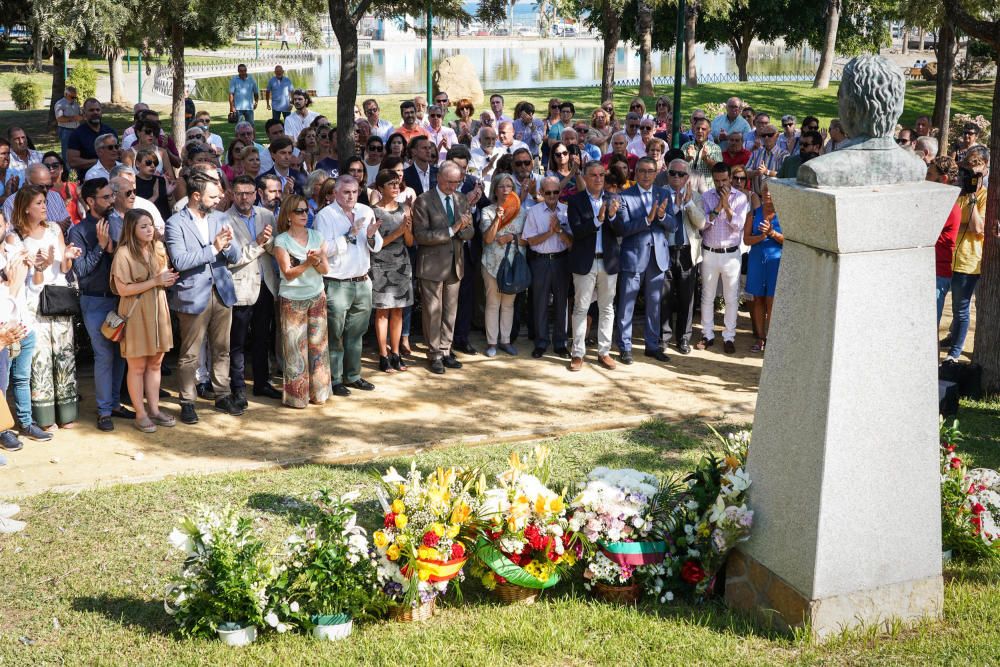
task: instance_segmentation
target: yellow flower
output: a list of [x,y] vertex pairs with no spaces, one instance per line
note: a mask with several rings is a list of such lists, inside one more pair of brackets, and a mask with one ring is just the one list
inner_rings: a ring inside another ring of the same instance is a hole
[[396,542],[401,548],[407,546],[409,539],[407,535],[401,533],[396,536]]
[[571,550],[566,550],[561,558],[561,562],[562,562],[569,566],[573,566],[576,562],[576,557],[575,553]]
[[373,540],[376,547],[381,550],[385,549],[389,543],[388,538],[383,531],[376,531],[373,535]]
[[431,573],[429,570],[418,568],[418,578],[422,581],[427,581],[431,575]]
[[403,513],[405,510],[405,505],[401,499],[397,498],[392,503],[391,508],[392,512],[398,515]]
[[708,537],[711,533],[711,529],[708,523],[704,522],[699,526],[697,531],[700,537]]
[[543,495],[539,495],[535,500],[534,509],[536,514],[540,515],[544,514],[546,509],[547,503],[546,499]]
[[442,537],[445,535],[446,529],[444,525],[440,522],[436,522],[431,524],[430,528],[438,537]]
[[451,522],[455,524],[462,524],[466,522],[471,515],[471,509],[465,502],[459,502],[454,508],[451,515]]
[[429,547],[421,546],[418,550],[418,558],[425,560],[437,560],[439,555],[435,549]]
[[398,487],[397,492],[399,496],[404,496],[406,493],[406,485],[404,484],[399,484]]
[[401,530],[405,528],[408,522],[408,517],[404,514],[398,514],[395,520],[396,526]]
[[552,498],[549,502],[549,508],[551,512],[556,513],[560,513],[564,510],[565,506],[563,500],[561,496],[557,496]]
[[400,556],[400,549],[398,545],[394,544],[387,549],[386,554],[387,558],[392,561],[396,561]]
[[494,590],[497,584],[495,576],[492,571],[488,571],[487,573],[482,576],[481,580],[484,587],[488,590]]
[[450,539],[455,539],[459,534],[461,529],[459,525],[452,524],[448,527],[447,532],[447,537]]

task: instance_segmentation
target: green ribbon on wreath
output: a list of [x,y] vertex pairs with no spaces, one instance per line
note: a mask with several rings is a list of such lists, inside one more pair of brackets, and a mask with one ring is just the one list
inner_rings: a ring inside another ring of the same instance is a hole
[[637,542],[602,542],[598,544],[603,554],[618,565],[638,566],[663,562],[667,548],[666,542],[660,541],[639,541]]
[[527,588],[538,589],[546,589],[557,584],[559,580],[559,573],[553,573],[547,581],[543,582],[527,572],[520,566],[512,562],[505,556],[490,542],[484,538],[480,537],[475,546],[475,552],[478,558],[496,574],[506,579],[509,583]]

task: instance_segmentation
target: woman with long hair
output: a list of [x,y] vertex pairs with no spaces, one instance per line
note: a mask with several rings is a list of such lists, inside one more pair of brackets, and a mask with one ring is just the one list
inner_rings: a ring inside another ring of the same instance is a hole
[[655,132],[670,137],[672,131],[673,113],[672,103],[667,96],[661,96],[656,100],[655,107],[655,114],[653,117]]
[[142,149],[136,153],[135,167],[136,171],[136,194],[152,202],[164,220],[170,217],[172,213],[169,196],[172,191],[163,175],[156,173],[157,158],[150,149]]
[[317,140],[318,150],[315,168],[325,170],[331,177],[335,178],[339,173],[339,163],[337,155],[336,140],[336,128],[332,128],[328,126],[317,126]]
[[400,158],[406,164],[408,163],[407,148],[407,141],[403,134],[395,132],[387,138],[385,143],[386,153],[386,158],[393,157]]
[[546,176],[556,177],[560,180],[559,188],[561,192],[574,187],[580,164],[580,154],[572,155],[568,146],[560,141],[552,145],[546,172]]
[[292,194],[284,198],[278,216],[273,252],[279,269],[278,303],[281,341],[284,361],[283,405],[295,408],[305,408],[309,403],[322,404],[328,399],[331,391],[331,376],[328,347],[326,298],[324,290],[323,276],[329,269],[326,244],[320,232],[307,228],[308,204],[304,197]]
[[63,200],[71,221],[71,225],[79,224],[86,212],[85,206],[79,196],[78,183],[69,181],[65,164],[59,154],[53,151],[49,151],[43,155],[42,164],[48,168],[52,181],[52,188]]
[[81,249],[65,243],[63,233],[56,224],[47,221],[46,190],[36,185],[23,186],[16,195],[11,223],[34,266],[27,279],[27,309],[33,317],[32,329],[35,335],[35,344],[31,359],[30,379],[32,419],[43,429],[50,431],[56,430],[56,424],[64,428],[73,428],[78,417],[78,396],[75,369],[73,317],[68,315],[43,315],[40,311],[41,295],[46,286],[67,287],[67,276],[72,269],[73,261],[81,255]]
[[120,244],[115,252],[111,268],[111,290],[120,296],[117,312],[128,320],[120,343],[121,355],[128,364],[127,387],[135,413],[134,427],[145,433],[155,432],[158,426],[171,427],[176,424],[176,419],[159,408],[159,394],[161,379],[161,366],[164,355],[173,345],[170,315],[166,292],[178,279],[179,274],[169,267],[165,245],[157,239],[154,223],[148,212],[134,208],[125,214]]
[[761,196],[762,206],[754,211],[752,220],[744,227],[744,243],[751,246],[747,257],[748,266],[746,284],[746,291],[754,297],[751,303],[751,316],[758,340],[750,351],[754,353],[763,353],[766,345],[784,238],[766,181],[762,185]]
[[222,165],[222,169],[231,182],[237,176],[242,175],[242,166],[240,162],[239,157],[248,144],[239,138],[235,138],[230,144],[226,152],[226,158]]
[[481,125],[479,120],[474,119],[474,107],[471,100],[463,98],[457,101],[455,108],[456,119],[448,124],[455,133],[459,142],[471,147],[473,139],[477,134]]
[[484,314],[487,340],[486,357],[495,357],[498,348],[508,354],[516,355],[517,351],[510,341],[516,295],[501,293],[497,281],[497,272],[510,246],[512,259],[515,253],[524,254],[527,243],[522,234],[526,213],[514,192],[514,178],[509,174],[498,174],[493,179],[490,198],[492,204],[482,210],[480,225],[483,235],[482,273],[485,285],[486,301]]
[[299,150],[300,170],[306,172],[311,172],[316,169],[316,165],[320,158],[320,150],[318,142],[318,135],[317,130],[311,127],[307,127],[300,132],[296,142],[296,146]]
[[406,371],[407,367],[400,354],[400,345],[404,308],[413,304],[412,271],[407,248],[413,245],[411,209],[409,205],[399,202],[402,177],[392,170],[384,169],[376,176],[375,189],[379,196],[378,202],[373,208],[376,218],[381,224],[380,228],[383,238],[383,248],[371,256],[371,266],[373,305],[375,312],[375,330],[379,356],[379,369],[384,372]]

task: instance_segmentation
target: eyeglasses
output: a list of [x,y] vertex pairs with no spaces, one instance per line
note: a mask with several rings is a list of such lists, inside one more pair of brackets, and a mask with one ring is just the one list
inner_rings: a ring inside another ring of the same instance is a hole
[[902,145],[907,144],[911,141],[910,140],[905,138],[898,138],[895,140],[898,145]]
[[512,163],[515,166],[528,166],[532,165],[532,161],[517,161]]
[[796,124],[793,122],[787,122],[782,124],[785,127],[792,127]]
[[766,138],[774,137],[776,133],[772,132],[768,132],[770,133],[761,133],[760,136]]
[[553,104],[548,107],[551,109],[559,109],[559,105],[557,104]]
[[673,170],[668,170],[668,175],[672,177],[682,178],[690,175],[686,172]]
[[377,112],[380,110],[377,108],[368,108],[363,111],[367,114],[372,114]]
[[806,131],[818,131],[819,126],[817,125],[811,125],[809,126],[805,126],[802,128]]
[[136,192],[133,188],[132,190],[127,190],[121,193],[125,198],[129,198],[130,197],[135,196]]
[[735,181],[747,181],[749,177],[745,176],[732,176],[732,180]]
[[384,151],[384,147],[379,145],[368,146],[368,151],[371,152],[382,152]]
[[46,162],[48,163],[43,163],[50,171],[54,171],[62,168],[61,163],[55,162]]
[[656,107],[666,107],[667,105],[666,103],[662,103],[658,102],[657,104],[656,102]]
[[432,118],[441,118],[443,115],[439,113],[435,113],[437,114],[430,114],[428,115]]
[[299,215],[308,213],[308,208],[298,208],[291,210],[291,213],[295,214],[299,214]]
[[322,133],[317,135],[318,138],[321,139],[325,140],[330,138],[330,135],[327,133]]
[[441,99],[435,100],[436,105],[437,104],[448,104],[449,99],[445,98]]
[[120,148],[119,144],[115,143],[117,144],[101,146],[103,149],[110,150],[117,150]]
[[148,128],[144,128],[142,131],[143,134],[152,135],[154,134],[154,130]]
[[630,109],[641,109],[642,107],[643,106],[637,103],[636,103],[630,105]]
[[641,131],[652,131],[654,128],[651,126],[640,126]]
[[815,145],[810,142],[800,142],[800,148],[807,148],[812,147]]

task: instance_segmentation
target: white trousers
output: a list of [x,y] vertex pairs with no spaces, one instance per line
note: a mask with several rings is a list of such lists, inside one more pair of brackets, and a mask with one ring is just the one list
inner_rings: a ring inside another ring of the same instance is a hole
[[602,260],[596,259],[588,275],[573,274],[575,294],[572,317],[573,342],[572,357],[584,358],[586,350],[587,313],[596,290],[599,316],[597,324],[598,340],[598,355],[610,354],[614,324],[614,304],[617,282],[617,275],[610,275],[605,272]]
[[723,341],[735,341],[738,316],[738,306],[741,264],[741,256],[740,252],[724,253],[717,253],[705,250],[702,256],[701,268],[702,286],[701,312],[703,336],[709,340],[714,340],[714,299],[720,279],[725,303],[724,328],[722,335]]

